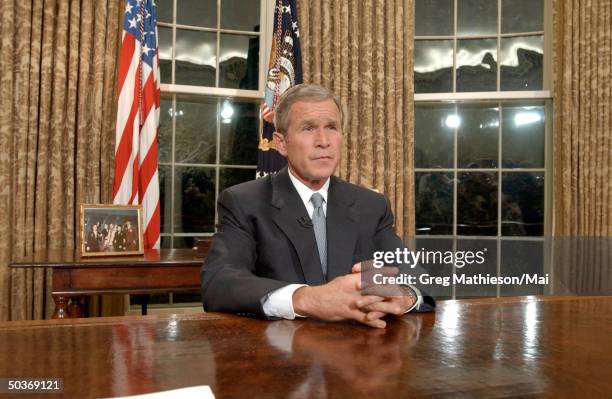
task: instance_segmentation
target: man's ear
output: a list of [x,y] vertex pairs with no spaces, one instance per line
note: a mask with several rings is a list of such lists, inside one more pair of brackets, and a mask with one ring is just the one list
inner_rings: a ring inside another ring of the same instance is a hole
[[273,134],[273,139],[276,150],[282,155],[286,157],[287,155],[285,137],[281,132],[275,131]]

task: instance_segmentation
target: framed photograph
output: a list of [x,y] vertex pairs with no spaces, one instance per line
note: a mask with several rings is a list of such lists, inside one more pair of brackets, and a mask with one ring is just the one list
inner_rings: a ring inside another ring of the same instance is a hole
[[80,209],[80,257],[99,256],[139,255],[144,253],[143,242],[142,206],[131,206],[96,204],[81,204]]

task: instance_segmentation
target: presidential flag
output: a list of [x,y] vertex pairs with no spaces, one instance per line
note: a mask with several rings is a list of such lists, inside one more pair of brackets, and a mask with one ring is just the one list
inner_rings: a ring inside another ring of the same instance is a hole
[[286,165],[286,159],[274,149],[273,136],[274,128],[273,124],[274,110],[280,96],[290,87],[302,83],[302,66],[298,22],[297,8],[295,0],[276,0],[272,46],[265,90],[265,96],[261,111],[263,120],[258,149],[257,179],[272,173],[276,173]]
[[113,203],[118,204],[141,204],[143,208],[144,232],[144,248],[159,248],[160,240],[160,207],[157,159],[158,155],[157,144],[157,132],[159,119],[160,99],[159,65],[156,20],[156,9],[153,0],[127,0],[124,17],[122,41],[119,62],[118,89],[119,94],[116,126],[115,169],[113,189]]

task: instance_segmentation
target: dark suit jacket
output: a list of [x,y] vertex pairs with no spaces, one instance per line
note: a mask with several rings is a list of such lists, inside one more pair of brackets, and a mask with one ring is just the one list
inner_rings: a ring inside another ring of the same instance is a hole
[[382,194],[351,184],[332,176],[329,187],[327,203],[328,274],[326,279],[322,272],[313,229],[305,221],[310,221],[307,211],[285,168],[277,174],[231,187],[220,194],[218,202],[219,227],[201,271],[201,283],[204,308],[208,311],[221,311],[256,317],[265,317],[262,307],[262,298],[273,291],[290,283],[303,283],[311,285],[320,285],[338,276],[349,274],[354,263],[371,259],[375,250],[394,250],[399,247],[403,249],[403,244],[393,229],[393,216],[386,198]]
[[92,231],[91,230],[88,234],[86,242],[88,249],[89,247],[88,252],[100,252],[103,248],[103,238],[102,234],[98,232],[97,234]]

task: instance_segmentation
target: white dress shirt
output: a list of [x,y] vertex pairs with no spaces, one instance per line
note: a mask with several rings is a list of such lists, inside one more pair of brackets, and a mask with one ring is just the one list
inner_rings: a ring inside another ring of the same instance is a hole
[[[292,320],[296,317],[303,317],[295,313],[292,300],[294,291],[308,284],[289,284],[270,293],[262,299],[263,310],[266,316]],[[289,178],[297,191],[305,206],[308,214],[311,219],[314,211],[314,206],[310,200],[312,196],[315,192],[320,193],[324,200],[322,205],[323,211],[327,216],[327,204],[328,190],[330,182],[330,177],[319,190],[314,191],[307,186],[292,174],[290,167],[288,170]],[[417,301],[407,312],[419,307],[423,301],[420,291],[416,287],[408,286],[413,290],[417,297]]]

